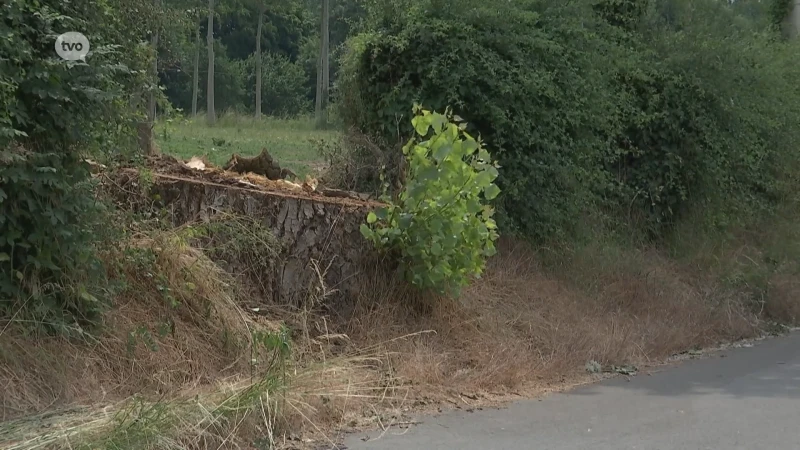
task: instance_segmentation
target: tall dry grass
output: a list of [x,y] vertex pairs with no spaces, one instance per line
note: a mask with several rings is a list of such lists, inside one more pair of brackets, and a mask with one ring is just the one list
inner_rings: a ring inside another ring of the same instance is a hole
[[[712,257],[706,248],[682,260],[656,250],[617,246],[599,241],[559,255],[559,264],[542,262],[542,250],[504,239],[484,275],[455,299],[424,295],[378,265],[365,272],[350,308],[325,308],[326,298],[311,299],[302,311],[271,308],[271,321],[242,309],[233,278],[174,232],[159,232],[133,238],[129,247],[156,256],[151,270],[141,265],[123,265],[121,275],[130,283],[107,316],[106,329],[94,340],[79,342],[25,335],[14,323],[6,329],[0,342],[0,417],[11,434],[0,431],[0,442],[7,446],[13,436],[19,449],[44,448],[43,439],[55,445],[87,435],[107,448],[215,448],[264,442],[269,445],[304,445],[304,438],[335,444],[338,430],[375,424],[384,428],[412,407],[467,397],[478,403],[507,395],[528,395],[585,381],[587,360],[606,366],[659,364],[675,353],[758,335],[765,316],[796,322],[800,309],[797,271],[788,262],[766,272],[743,262],[758,260],[747,245],[727,248]],[[253,330],[276,330],[285,322],[295,329],[292,356],[280,371],[253,372]],[[747,283],[733,282],[723,274],[739,273]],[[164,302],[165,286],[177,303]],[[764,301],[753,303],[756,284]],[[150,348],[142,326],[159,349]],[[33,415],[56,410],[51,418]],[[44,430],[29,424],[53,423]],[[168,333],[161,333],[164,323],[171,323]]]
[[[119,246],[119,254],[105,255],[108,265],[120,270],[111,275],[128,285],[119,292],[99,334],[80,340],[26,334],[20,324],[2,324],[0,350],[0,447],[18,450],[53,448],[164,449],[249,448],[256,443],[270,449],[309,436],[334,443],[330,430],[363,420],[364,412],[376,407],[391,409],[402,397],[393,383],[380,370],[385,364],[382,354],[364,349],[336,356],[301,337],[291,344],[295,355],[282,356],[256,341],[259,332],[280,333],[281,323],[245,311],[236,295],[234,277],[224,272],[201,251],[191,247],[176,230],[151,232],[136,236]],[[314,342],[326,339],[316,333]]]
[[498,256],[491,260],[485,276],[466,290],[458,300],[438,299],[422,302],[417,294],[398,281],[376,271],[364,284],[354,313],[343,321],[342,329],[358,347],[388,341],[395,336],[430,330],[411,339],[392,341],[385,348],[395,355],[393,365],[399,378],[413,383],[421,395],[450,395],[459,391],[499,393],[534,391],[581,377],[587,360],[595,360],[604,365],[643,364],[656,363],[680,351],[752,336],[758,333],[758,318],[747,306],[741,293],[727,288],[713,279],[689,272],[655,252],[633,250],[612,254],[600,248],[591,249],[554,273],[540,265],[534,251],[525,244],[504,241]]

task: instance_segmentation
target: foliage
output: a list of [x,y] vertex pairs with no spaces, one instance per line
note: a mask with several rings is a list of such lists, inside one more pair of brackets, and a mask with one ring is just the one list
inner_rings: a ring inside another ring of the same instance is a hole
[[[132,25],[121,23],[128,9],[110,1],[99,6],[87,1],[74,2],[9,0],[0,11],[0,111],[0,273],[0,313],[6,316],[42,323],[50,330],[74,329],[73,325],[84,325],[95,318],[102,305],[98,298],[102,284],[103,271],[94,255],[93,248],[98,236],[95,221],[102,209],[92,196],[89,172],[81,157],[87,154],[100,154],[103,149],[123,147],[133,141],[128,100],[136,96],[134,86],[139,80],[138,73],[123,62],[147,62],[139,48],[130,46],[131,38],[141,31]],[[68,62],[56,57],[53,47],[54,37],[67,30],[82,31],[90,37],[92,51],[85,62]],[[128,46],[123,51],[116,50],[114,45],[122,42]]]
[[774,30],[766,24],[763,7],[751,2],[699,2],[687,0],[617,0],[562,2],[554,0],[517,0],[488,5],[470,0],[426,0],[407,5],[397,0],[369,11],[369,27],[348,42],[339,85],[341,114],[348,125],[390,143],[402,142],[412,131],[403,118],[409,103],[420,102],[435,109],[450,105],[490,142],[503,169],[497,182],[502,189],[501,214],[521,233],[537,240],[572,236],[588,208],[599,209],[626,220],[633,218],[653,237],[663,236],[690,208],[705,207],[707,222],[724,227],[769,211],[783,191],[784,168],[792,165],[799,136],[796,126],[800,101],[794,57],[798,44],[776,42]]
[[[265,53],[262,58],[262,111],[267,115],[284,118],[292,118],[311,112],[311,103],[308,97],[308,89],[309,77],[301,64],[292,61],[286,56],[279,54]],[[248,72],[254,74],[255,60],[252,58],[247,61]],[[250,85],[255,85],[254,76],[250,76]],[[250,104],[254,101],[251,97]]]
[[608,167],[615,166],[623,202],[628,202],[647,215],[649,228],[661,235],[660,226],[674,224],[690,208],[702,207],[706,211],[705,220],[716,226],[743,225],[741,221],[768,212],[781,196],[783,169],[791,164],[800,135],[793,124],[800,120],[800,91],[792,81],[798,74],[792,63],[793,46],[774,42],[770,30],[757,30],[749,20],[721,3],[672,0],[668,10],[662,9],[648,16],[637,38],[644,49],[638,53],[636,67],[623,67],[617,74],[623,90],[621,109],[625,131],[617,137],[617,157]]
[[602,0],[593,5],[598,14],[612,25],[628,30],[633,30],[637,28],[650,2],[647,0]]
[[615,57],[616,48],[597,34],[604,26],[584,3],[564,2],[549,6],[539,1],[520,1],[491,4],[450,0],[436,0],[405,14],[398,12],[379,21],[380,28],[359,38],[351,48],[358,53],[347,57],[346,67],[356,72],[344,76],[356,85],[342,87],[343,94],[356,95],[356,99],[343,99],[343,103],[364,108],[344,117],[357,120],[348,124],[392,142],[403,141],[410,131],[403,119],[408,104],[418,101],[435,109],[450,105],[492,144],[494,152],[504,169],[498,182],[504,192],[502,205],[515,226],[527,235],[540,237],[557,235],[570,229],[588,202],[591,187],[604,182],[602,173],[588,171],[610,152],[607,136],[616,134],[614,94],[608,87],[610,76],[609,66]]
[[494,209],[485,203],[494,199],[501,192],[493,182],[497,175],[497,167],[482,144],[465,132],[466,124],[458,123],[459,118],[415,108],[416,115],[411,122],[422,141],[410,140],[403,150],[407,159],[409,171],[406,186],[395,202],[385,198],[389,205],[370,213],[361,228],[362,234],[379,247],[393,249],[401,254],[407,275],[413,284],[422,288],[432,288],[442,292],[456,292],[474,276],[479,276],[484,268],[486,258],[495,254],[494,240],[499,237],[493,217]]
[[783,28],[786,20],[790,15],[793,2],[790,0],[768,0],[768,13],[769,19],[772,25],[779,30]]

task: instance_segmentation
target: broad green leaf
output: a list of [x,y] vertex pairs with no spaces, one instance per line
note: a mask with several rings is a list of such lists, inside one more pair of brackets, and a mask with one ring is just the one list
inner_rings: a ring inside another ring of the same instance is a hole
[[367,216],[367,223],[369,224],[373,224],[377,221],[377,217],[375,213],[375,212],[370,211]]
[[492,184],[485,188],[484,193],[486,199],[490,201],[494,199],[499,195],[500,191],[499,187],[498,187],[494,184]]
[[362,223],[360,227],[360,231],[362,235],[366,238],[370,240],[374,239],[375,234],[373,230],[371,230],[367,224]]
[[438,149],[436,149],[433,156],[436,161],[439,162],[443,161],[450,153],[454,147],[450,144],[441,145]]
[[423,119],[418,116],[413,119],[412,123],[418,135],[422,137],[426,136],[428,134],[430,127],[429,121]]

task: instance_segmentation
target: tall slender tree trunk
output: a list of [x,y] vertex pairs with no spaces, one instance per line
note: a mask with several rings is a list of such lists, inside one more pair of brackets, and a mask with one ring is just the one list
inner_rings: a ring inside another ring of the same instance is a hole
[[316,83],[315,106],[315,124],[316,128],[321,128],[323,120],[322,113],[323,106],[322,102],[323,94],[322,92],[323,80],[322,72],[323,68],[323,61],[322,52],[320,49],[320,52],[317,63],[317,78]]
[[195,50],[194,57],[193,78],[192,87],[193,85],[192,96],[192,118],[197,116],[199,85],[199,62],[201,43],[199,19],[195,24]]
[[259,7],[259,12],[256,43],[256,69],[255,104],[256,102],[255,118],[260,120],[262,112],[262,60],[261,41],[263,25],[263,20],[265,7],[262,3]]
[[215,97],[214,90],[214,43],[213,34],[214,0],[209,0],[208,23],[207,37],[208,55],[207,100],[207,121],[209,125],[214,125],[216,121],[216,118],[214,102]]
[[[148,93],[147,112],[147,126],[140,125],[139,133],[140,145],[143,146],[146,154],[151,155],[157,154],[158,150],[153,138],[153,131],[156,119],[156,95],[154,89]],[[153,33],[151,40],[151,44],[154,54],[151,71],[151,77],[155,85],[158,86],[158,48],[160,36],[160,32],[158,28]],[[161,0],[154,0],[155,10],[159,9]]]
[[800,32],[800,0],[792,0],[791,8],[789,14],[789,35],[793,38],[797,37]]
[[329,30],[330,0],[322,0],[321,40],[320,53],[317,78],[316,105],[315,111],[316,119],[316,128],[322,129],[327,127],[328,117],[329,73]]

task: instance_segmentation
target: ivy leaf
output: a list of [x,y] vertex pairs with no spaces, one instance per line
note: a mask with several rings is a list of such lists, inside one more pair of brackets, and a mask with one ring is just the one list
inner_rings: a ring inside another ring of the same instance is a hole
[[375,212],[370,211],[367,216],[367,223],[369,224],[373,224],[377,221],[377,217],[375,213]]

